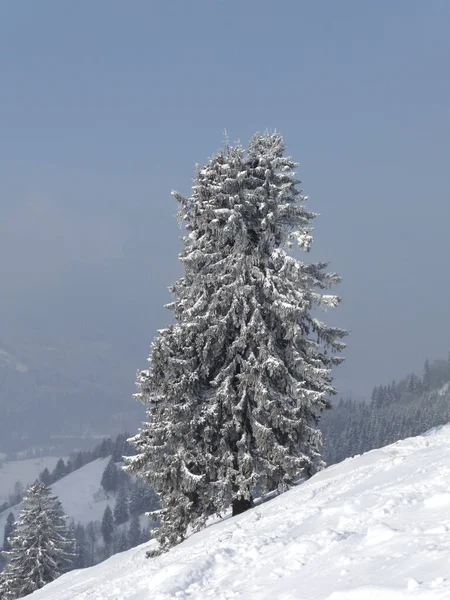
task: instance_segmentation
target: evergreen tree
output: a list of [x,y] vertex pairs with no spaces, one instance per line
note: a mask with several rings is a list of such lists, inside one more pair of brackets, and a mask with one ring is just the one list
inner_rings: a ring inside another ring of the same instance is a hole
[[119,536],[117,542],[115,549],[115,552],[122,552],[128,550],[130,546],[128,544],[128,537],[126,531],[122,531]]
[[418,377],[413,373],[411,373],[407,381],[407,387],[408,391],[414,394],[419,389],[420,385],[420,381]]
[[110,460],[107,465],[102,475],[101,481],[101,485],[106,492],[114,492],[117,490],[118,476],[118,470],[113,460]]
[[128,504],[128,500],[126,492],[123,486],[119,491],[117,496],[115,505],[114,510],[114,519],[116,526],[126,522],[129,517]]
[[84,526],[80,523],[78,523],[75,528],[74,533],[75,540],[74,551],[75,555],[73,563],[74,568],[78,569],[83,568],[90,566],[88,558],[87,547],[86,534]]
[[7,517],[7,518],[4,529],[3,546],[3,551],[8,551],[12,548],[9,542],[9,539],[14,529],[14,515],[11,511]]
[[130,548],[137,546],[141,543],[142,535],[139,516],[137,514],[133,514],[131,518],[130,527],[128,533],[128,543]]
[[95,523],[91,521],[87,525],[85,530],[86,538],[86,555],[87,561],[89,566],[97,564],[97,546],[98,534]]
[[82,452],[78,452],[75,456],[73,463],[74,467],[73,466],[74,470],[77,470],[81,468],[84,464],[83,458],[83,454]]
[[66,466],[63,459],[61,458],[60,458],[57,463],[51,475],[52,483],[56,482],[62,478],[66,475]]
[[375,386],[372,392],[371,398],[371,402],[373,405],[377,405],[379,404],[380,392],[380,388],[377,386]]
[[128,434],[119,434],[117,437],[113,447],[112,454],[112,460],[115,462],[122,462],[123,460],[124,453],[126,449],[127,440]]
[[144,492],[141,486],[137,485],[134,485],[131,490],[130,494],[129,505],[129,509],[130,515],[138,515],[145,511],[142,510]]
[[52,477],[50,473],[48,468],[46,467],[40,474],[39,479],[43,484],[47,486],[51,485],[52,481]]
[[106,438],[104,439],[103,439],[100,445],[98,453],[99,458],[105,458],[111,454],[113,449],[113,444],[111,439],[110,438]]
[[424,364],[423,374],[422,378],[422,382],[424,390],[427,391],[431,388],[431,373],[430,364],[428,360],[429,359],[427,359]]
[[75,562],[78,557],[76,552],[77,548],[75,533],[75,523],[73,519],[72,519],[69,524],[66,530],[66,538],[69,543],[66,549],[71,555],[71,560],[66,566],[65,572],[69,571],[75,568]]
[[159,536],[163,549],[183,539],[189,524],[199,528],[209,515],[232,506],[234,515],[251,507],[254,487],[264,492],[278,487],[287,488],[299,476],[309,477],[324,465],[320,457],[321,435],[317,427],[320,414],[328,405],[327,396],[333,394],[331,368],[343,360],[335,354],[343,349],[344,330],[327,326],[311,312],[337,306],[339,297],[321,293],[340,280],[336,273],[326,273],[326,263],[305,264],[287,252],[293,244],[308,252],[312,241],[310,222],[316,215],[308,211],[294,172],[296,163],[283,155],[284,145],[279,134],[255,134],[246,153],[239,147],[225,149],[211,159],[205,168],[198,171],[191,198],[175,194],[187,230],[181,259],[186,273],[171,289],[176,300],[169,306],[174,312],[177,323],[160,332],[151,349],[150,368],[139,375],[140,400],[148,407],[148,422],[133,440],[139,455],[127,459],[129,471],[139,473],[154,486],[162,506]]
[[2,600],[8,600],[23,597],[42,587],[57,578],[67,569],[71,562],[72,555],[67,551],[73,542],[67,538],[64,512],[60,502],[56,497],[51,495],[51,490],[42,483],[36,483],[27,490],[18,519],[14,526],[14,531],[10,539],[11,548],[8,554],[10,559],[2,575]]
[[114,530],[114,520],[112,511],[109,505],[105,509],[102,520],[102,534],[105,545],[110,545],[112,541],[112,538]]

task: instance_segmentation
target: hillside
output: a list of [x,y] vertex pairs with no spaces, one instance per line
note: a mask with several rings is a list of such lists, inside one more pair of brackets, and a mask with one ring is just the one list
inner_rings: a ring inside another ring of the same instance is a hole
[[192,600],[241,598],[247,600],[400,600],[407,598],[426,600],[450,598],[449,558],[450,552],[450,424],[418,437],[408,439],[330,467],[303,484],[265,504],[235,518],[216,523],[157,559],[145,559],[147,544],[115,556],[96,567],[67,574],[31,596],[35,600],[81,600],[90,597],[105,600],[167,600],[171,599]]
[[[62,503],[65,513],[77,523],[81,523],[86,526],[90,521],[97,521],[101,520],[105,509],[108,504],[114,505],[114,498],[110,499],[105,498],[100,485],[102,474],[111,457],[102,459],[98,459],[89,463],[58,481],[51,486],[52,490],[58,497]],[[2,532],[6,522],[7,515],[12,512],[16,517],[20,508],[20,504],[7,510],[0,514],[0,532]]]

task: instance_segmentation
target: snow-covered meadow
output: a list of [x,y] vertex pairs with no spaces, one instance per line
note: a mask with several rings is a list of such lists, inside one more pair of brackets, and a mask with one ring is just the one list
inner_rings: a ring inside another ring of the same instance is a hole
[[408,598],[423,600],[450,600],[450,424],[415,438],[411,438],[348,460],[324,470],[302,485],[242,515],[215,523],[158,558],[145,559],[147,544],[113,557],[96,567],[67,574],[32,595],[33,600],[202,600],[206,599],[279,600],[402,600]]

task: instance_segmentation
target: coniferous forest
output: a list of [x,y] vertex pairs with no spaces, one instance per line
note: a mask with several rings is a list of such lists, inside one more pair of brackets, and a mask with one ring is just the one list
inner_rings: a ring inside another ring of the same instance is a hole
[[376,385],[368,402],[357,401],[350,399],[341,399],[333,404],[333,408],[323,414],[321,421],[321,429],[323,433],[323,456],[327,464],[337,463],[344,459],[394,442],[400,439],[418,435],[433,427],[445,424],[450,421],[450,360],[425,361],[422,374],[412,373],[400,380],[384,385]]

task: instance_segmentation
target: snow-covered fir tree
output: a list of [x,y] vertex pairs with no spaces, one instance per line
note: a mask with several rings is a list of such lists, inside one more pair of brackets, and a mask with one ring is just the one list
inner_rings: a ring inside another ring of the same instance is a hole
[[17,521],[14,525],[14,531],[9,539],[10,547],[8,552],[9,560],[1,576],[0,591],[0,600],[11,600],[25,596],[40,588],[57,578],[70,567],[72,556],[68,550],[74,543],[67,536],[66,519],[60,502],[56,496],[52,496],[49,488],[40,482],[33,484],[27,491]]
[[239,146],[226,148],[210,159],[204,169],[198,170],[191,198],[175,193],[187,231],[180,257],[186,273],[171,289],[176,300],[170,305],[177,322],[161,332],[153,343],[149,369],[140,373],[138,395],[148,410],[148,421],[133,440],[139,455],[127,459],[129,471],[141,473],[156,489],[161,503],[159,539],[164,548],[184,539],[188,526],[200,527],[209,515],[233,507],[233,515],[252,506],[252,494],[256,486],[261,492],[290,486],[300,475],[308,477],[322,467],[320,455],[321,436],[316,424],[333,391],[331,369],[343,360],[336,354],[343,349],[344,330],[326,325],[318,318],[317,309],[336,307],[339,297],[323,292],[340,280],[337,274],[326,272],[326,263],[304,263],[290,253],[293,244],[307,252],[312,244],[311,222],[316,215],[308,211],[295,174],[296,163],[284,155],[284,143],[280,134],[255,134],[246,152]]

